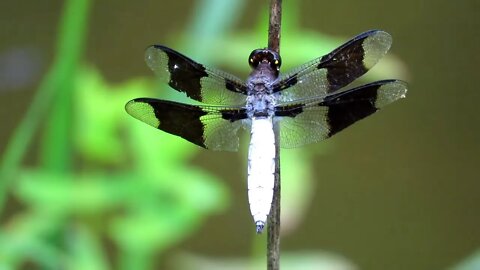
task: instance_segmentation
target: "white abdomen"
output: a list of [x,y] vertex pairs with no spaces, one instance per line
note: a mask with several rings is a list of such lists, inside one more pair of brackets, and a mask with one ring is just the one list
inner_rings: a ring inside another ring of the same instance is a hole
[[250,206],[250,210],[258,229],[263,229],[265,222],[270,211],[273,195],[275,162],[274,164],[275,152],[275,145],[272,118],[268,117],[266,118],[252,118],[251,135],[248,157],[248,197]]

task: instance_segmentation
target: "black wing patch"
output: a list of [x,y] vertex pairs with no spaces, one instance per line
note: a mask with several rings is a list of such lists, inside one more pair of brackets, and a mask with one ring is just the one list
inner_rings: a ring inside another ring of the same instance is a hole
[[191,105],[170,101],[147,98],[138,98],[128,102],[125,108],[128,113],[135,118],[156,128],[180,137],[197,145],[208,149],[215,150],[236,151],[240,142],[237,133],[240,127],[249,123],[247,119],[246,110],[242,107],[228,107],[197,105]]
[[378,30],[373,30],[360,34],[327,55],[313,60],[297,68],[286,74],[281,76],[279,82],[273,86],[273,92],[279,92],[279,102],[287,102],[303,98],[311,98],[319,96],[324,96],[337,90],[342,88],[364,74],[371,68],[386,54],[390,47],[392,42],[392,38],[388,33]]
[[247,93],[247,89],[243,81],[231,74],[218,70],[206,67],[179,53],[167,47],[159,45],[152,45],[145,51],[145,57],[147,64],[156,74],[161,80],[167,83],[173,88],[180,92],[184,93],[190,98],[208,104],[219,104],[238,105],[244,103]]
[[375,82],[337,93],[334,93],[322,98],[316,98],[299,102],[277,106],[275,114],[279,119],[278,123],[280,126],[280,142],[282,147],[287,148],[292,148],[320,141],[330,137],[356,122],[372,114],[384,106],[406,96],[407,86],[405,82],[397,80],[385,80]]

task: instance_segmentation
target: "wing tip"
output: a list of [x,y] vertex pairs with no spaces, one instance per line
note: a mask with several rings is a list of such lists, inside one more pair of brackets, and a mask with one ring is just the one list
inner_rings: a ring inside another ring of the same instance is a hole
[[145,49],[144,58],[147,65],[152,71],[156,71],[156,73],[160,72],[164,65],[167,65],[167,57],[161,54],[166,54],[170,53],[174,51],[165,46],[161,45],[154,44],[149,46]]
[[364,39],[363,38],[362,47],[365,51],[365,55],[363,61],[364,65],[367,69],[371,69],[389,50],[392,44],[393,40],[392,36],[388,33],[382,30],[372,30],[371,32],[367,32]]
[[125,104],[124,108],[127,113],[131,115],[130,113],[132,109],[132,105],[133,107],[135,102],[136,104],[136,99],[133,99],[129,101]]
[[155,110],[147,101],[146,103],[144,98],[139,98],[128,101],[125,105],[125,109],[127,113],[136,119],[156,128],[158,128],[160,124],[160,120],[156,117]]
[[127,113],[129,113],[135,109],[135,107],[134,107],[137,103],[141,103],[142,102],[142,98],[134,98],[136,99],[129,100],[125,105],[125,109]]
[[408,83],[404,81],[400,80],[390,80],[386,81],[382,81],[385,82],[379,87],[377,100],[375,104],[376,108],[381,108],[400,99],[405,99],[408,91]]

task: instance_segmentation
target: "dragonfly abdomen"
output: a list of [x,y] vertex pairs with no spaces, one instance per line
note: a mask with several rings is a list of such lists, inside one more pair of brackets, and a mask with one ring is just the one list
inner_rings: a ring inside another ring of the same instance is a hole
[[250,210],[255,222],[258,234],[262,231],[268,215],[270,211],[273,195],[275,160],[275,144],[272,117],[257,118],[252,118],[251,137],[248,156],[248,197],[250,206]]

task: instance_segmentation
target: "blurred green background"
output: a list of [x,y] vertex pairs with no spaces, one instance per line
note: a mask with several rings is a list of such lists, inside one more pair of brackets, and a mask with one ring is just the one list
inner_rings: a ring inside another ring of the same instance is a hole
[[[246,135],[239,153],[205,151],[173,136],[155,130],[127,115],[123,105],[130,99],[143,96],[185,100],[182,96],[155,82],[153,74],[144,64],[143,49],[152,44],[168,45],[201,62],[224,69],[245,78],[249,71],[247,57],[252,49],[266,46],[268,1],[240,0],[168,1],[68,0],[64,1],[1,1],[0,6],[0,154],[0,269],[265,269],[265,235],[257,236],[249,213],[246,192]],[[370,29],[382,29],[392,34],[394,41],[390,54],[362,80],[397,78],[410,82],[407,97],[324,142],[299,149],[282,151],[282,269],[480,269],[480,183],[478,173],[480,145],[480,117],[477,111],[480,94],[477,88],[480,39],[480,2],[476,0],[334,1],[284,1],[281,50],[284,71],[330,51],[355,35]]]

